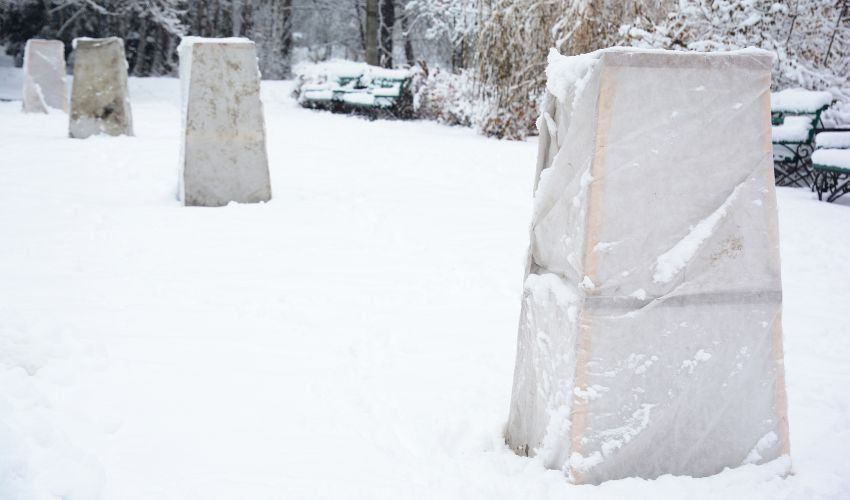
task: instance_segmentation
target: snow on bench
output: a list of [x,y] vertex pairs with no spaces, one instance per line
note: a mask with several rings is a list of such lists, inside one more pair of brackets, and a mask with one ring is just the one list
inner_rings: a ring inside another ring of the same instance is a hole
[[304,107],[328,109],[332,111],[349,112],[364,112],[402,118],[407,117],[412,107],[412,97],[408,87],[414,72],[408,69],[389,69],[348,61],[331,61],[317,64],[302,64],[296,67],[297,82],[295,92],[299,104]]
[[823,200],[826,194],[826,201],[831,202],[850,192],[850,132],[833,131],[819,133],[816,137],[817,148],[812,155],[812,163],[815,174],[814,185],[819,199]]
[[829,92],[819,91],[811,91],[799,88],[792,88],[771,94],[771,111],[773,151],[776,184],[786,186],[811,186],[812,180],[810,157],[814,147],[813,141],[815,129],[822,127],[822,115],[833,101],[833,97]]
[[781,143],[779,144],[809,142],[811,139],[811,135],[814,125],[811,118],[806,116],[790,116],[785,118],[781,125],[776,125],[772,127],[772,139],[774,143]]
[[850,149],[817,149],[812,156],[812,161],[816,169],[837,169],[844,170],[850,173]]
[[830,148],[845,149],[850,148],[850,131],[845,132],[837,131],[833,131],[829,132],[822,132],[817,134],[815,138],[816,149],[832,149]]
[[822,91],[811,91],[799,88],[792,88],[771,94],[771,110],[774,112],[780,112],[788,114],[804,114],[815,113],[829,106],[833,99],[832,95],[828,92]]

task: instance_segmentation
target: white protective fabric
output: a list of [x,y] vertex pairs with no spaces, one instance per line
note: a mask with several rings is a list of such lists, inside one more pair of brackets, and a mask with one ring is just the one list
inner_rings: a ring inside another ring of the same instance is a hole
[[125,58],[123,39],[115,37],[99,39],[81,38],[74,39],[74,77],[72,86],[69,134],[74,138],[84,138],[97,134],[120,135],[133,135],[131,111],[128,91],[127,74],[127,63]]
[[538,123],[541,134],[530,248],[519,329],[515,377],[506,441],[519,454],[539,456],[546,467],[563,470],[574,483],[593,483],[634,476],[651,479],[664,474],[707,476],[744,463],[761,463],[789,454],[782,348],[780,268],[770,129],[770,53],[755,50],[709,54],[614,48],[570,58],[551,53],[544,111]]
[[233,201],[244,203],[267,201],[271,198],[263,109],[259,94],[260,79],[254,42],[243,38],[211,39],[184,37],[179,48],[181,82],[183,98],[183,124],[179,180],[179,196],[186,206],[221,206]]
[[26,42],[23,67],[24,79],[22,96],[24,112],[34,112],[47,113],[50,108],[60,110],[64,112],[68,112],[68,97],[65,79],[65,65],[64,42],[57,40],[30,39]]

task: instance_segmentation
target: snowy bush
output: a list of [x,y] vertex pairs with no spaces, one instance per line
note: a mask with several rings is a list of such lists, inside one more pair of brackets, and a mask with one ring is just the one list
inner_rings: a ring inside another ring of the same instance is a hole
[[303,90],[308,86],[313,89],[322,88],[331,89],[339,86],[338,82],[340,78],[359,77],[361,81],[367,81],[372,78],[389,77],[397,78],[406,77],[410,78],[406,91],[412,96],[413,113],[401,116],[435,121],[446,125],[474,126],[480,121],[476,114],[478,96],[473,72],[469,70],[453,73],[440,68],[430,69],[425,62],[411,69],[391,70],[352,61],[335,60],[321,63],[299,63],[294,70],[296,79],[293,95],[296,99],[300,98]]
[[717,51],[730,50],[754,46],[776,52],[772,86],[775,91],[791,87],[801,87],[813,90],[829,90],[838,101],[826,116],[828,122],[847,125],[850,121],[850,89],[847,85],[847,76],[850,71],[850,5],[847,1],[803,0],[782,3],[766,0],[733,1],[729,0],[679,0],[677,9],[659,23],[648,24],[646,19],[636,19],[633,23],[623,25],[620,30],[621,42],[626,45],[681,50]]
[[301,62],[294,68],[295,82],[292,95],[299,101],[305,88],[330,90],[339,87],[339,79],[358,77],[366,81],[373,77],[407,75],[411,78],[408,88],[412,96],[412,113],[401,116],[432,121],[447,125],[473,127],[485,135],[496,136],[509,139],[522,139],[533,129],[537,114],[539,93],[530,94],[527,100],[515,103],[508,103],[506,108],[494,102],[482,105],[483,100],[492,98],[493,92],[484,96],[480,89],[481,83],[474,70],[461,70],[457,73],[440,68],[429,68],[425,62],[409,70],[389,70],[354,61],[334,60],[320,63]]
[[846,84],[850,67],[850,3],[844,0],[798,0],[794,2],[777,2],[769,0],[627,0],[493,0],[483,4],[480,14],[475,63],[480,75],[481,102],[485,117],[480,128],[484,134],[507,138],[521,138],[534,131],[527,114],[536,114],[536,102],[543,89],[543,69],[547,48],[553,46],[566,55],[585,53],[604,47],[619,45],[680,50],[718,51],[757,47],[772,51],[777,55],[772,84],[773,90],[795,87],[817,90],[829,90],[838,101],[826,116],[827,124],[847,125],[850,121],[850,87]]
[[551,29],[562,14],[565,0],[548,1],[536,0],[495,0],[482,9],[476,48],[476,70],[480,80],[479,92],[481,111],[478,129],[486,135],[509,139],[523,139],[534,130],[534,125],[538,112],[538,103],[545,84],[546,53],[555,43]]
[[474,78],[470,71],[462,71],[459,75],[438,68],[431,70],[424,67],[414,76],[414,108],[416,117],[449,125],[472,126],[475,120],[474,114],[477,97]]

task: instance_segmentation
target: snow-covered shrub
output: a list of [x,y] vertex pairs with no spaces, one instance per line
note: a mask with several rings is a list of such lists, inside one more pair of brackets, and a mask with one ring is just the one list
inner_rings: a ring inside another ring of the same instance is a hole
[[449,125],[472,126],[475,120],[474,113],[476,107],[477,95],[474,78],[469,70],[456,74],[439,69],[430,70],[426,67],[417,72],[414,78],[414,108],[416,117]]
[[649,19],[657,16],[673,1],[669,0],[493,0],[481,4],[476,50],[476,68],[480,77],[480,92],[482,116],[479,128],[484,134],[509,139],[520,139],[537,132],[534,124],[538,115],[538,104],[544,91],[546,59],[549,49],[553,47],[568,55],[584,53],[617,44],[618,29],[621,24],[638,16]]
[[476,53],[476,65],[480,79],[482,118],[480,129],[486,134],[507,138],[521,138],[533,131],[528,115],[537,115],[536,102],[543,90],[545,58],[549,47],[554,47],[564,54],[573,55],[617,45],[678,50],[717,51],[757,47],[777,53],[772,83],[773,91],[796,86],[816,90],[829,90],[837,100],[826,116],[827,125],[845,125],[850,123],[850,87],[846,76],[850,73],[850,2],[843,0],[796,0],[792,2],[778,2],[774,0],[492,0],[481,4]]
[[[386,69],[357,62],[341,60],[334,60],[326,62],[316,63],[303,62],[296,65],[294,72],[296,80],[293,92],[293,96],[300,101],[305,90],[314,91],[325,89],[329,91],[340,88],[340,82],[350,81],[346,86],[358,87],[374,78],[409,78],[405,91],[411,98],[412,109],[410,113],[405,111],[400,117],[430,120],[449,125],[472,126],[479,122],[476,116],[478,97],[475,79],[472,70],[463,70],[458,74],[439,68],[430,68],[424,63],[409,69]],[[358,83],[350,79],[360,79]]]
[[624,45],[681,50],[718,51],[757,47],[776,52],[772,85],[774,91],[792,87],[801,87],[811,90],[829,90],[838,101],[825,116],[828,123],[847,125],[850,121],[850,88],[847,77],[850,72],[850,2],[830,0],[800,0],[793,2],[777,2],[770,0],[679,0],[677,7],[667,17],[655,22],[640,18],[622,26],[619,31],[620,43]]
[[477,128],[486,135],[509,139],[523,139],[534,130],[534,125],[538,112],[538,102],[545,84],[546,53],[555,43],[552,29],[562,14],[567,0],[542,1],[538,0],[493,0],[482,7],[476,47],[476,71],[480,82],[479,91],[481,115]]

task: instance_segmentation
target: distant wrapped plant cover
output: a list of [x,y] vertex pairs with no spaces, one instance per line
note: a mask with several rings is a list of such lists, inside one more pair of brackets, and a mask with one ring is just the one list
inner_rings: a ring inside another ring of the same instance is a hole
[[362,114],[374,118],[388,118],[409,119],[414,117],[412,81],[416,69],[388,69],[357,62],[341,60],[333,60],[320,63],[301,63],[295,69],[296,84],[293,94],[301,106],[309,108],[326,109],[334,112]]

